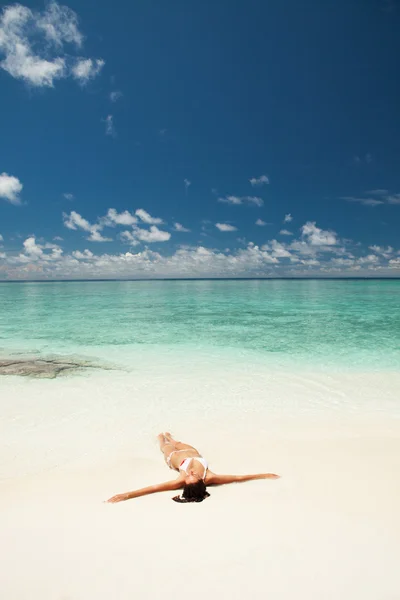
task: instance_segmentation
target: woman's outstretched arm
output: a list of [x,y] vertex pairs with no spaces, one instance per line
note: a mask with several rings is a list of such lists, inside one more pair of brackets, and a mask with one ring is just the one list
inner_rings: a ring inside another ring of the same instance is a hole
[[262,479],[277,479],[281,476],[271,473],[265,473],[263,474],[237,475],[223,475],[211,474],[206,480],[206,485],[220,485],[232,483],[236,483]]
[[155,493],[166,491],[171,491],[179,489],[183,487],[183,482],[179,477],[175,480],[163,483],[139,489],[139,490],[132,491],[116,495],[106,501],[110,503],[115,503],[139,497]]

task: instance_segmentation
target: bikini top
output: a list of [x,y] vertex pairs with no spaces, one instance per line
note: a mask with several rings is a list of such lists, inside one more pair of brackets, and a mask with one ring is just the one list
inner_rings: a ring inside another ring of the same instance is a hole
[[183,460],[179,467],[179,471],[184,471],[187,475],[188,473],[188,468],[190,464],[193,460],[196,460],[201,463],[201,464],[204,468],[204,474],[202,478],[204,482],[204,480],[205,480],[208,468],[208,464],[205,458],[201,457],[190,457]]

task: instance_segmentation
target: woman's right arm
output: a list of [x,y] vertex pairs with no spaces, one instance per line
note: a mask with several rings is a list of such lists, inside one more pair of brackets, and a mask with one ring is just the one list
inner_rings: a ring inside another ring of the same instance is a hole
[[108,503],[115,503],[155,493],[166,491],[171,491],[179,489],[183,487],[183,482],[180,477],[178,479],[155,485],[146,487],[141,489],[120,494],[114,496],[107,500]]

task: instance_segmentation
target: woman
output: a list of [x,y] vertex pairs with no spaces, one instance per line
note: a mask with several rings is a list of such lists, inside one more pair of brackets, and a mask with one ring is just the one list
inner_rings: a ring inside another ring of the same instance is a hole
[[201,502],[210,495],[206,490],[206,485],[217,485],[261,479],[276,479],[280,477],[272,473],[248,475],[218,475],[209,470],[207,462],[193,446],[174,440],[169,432],[158,436],[160,448],[169,467],[179,472],[178,478],[172,481],[113,496],[107,502],[114,503],[146,495],[164,491],[172,491],[183,489],[182,495],[173,497],[174,501],[182,503],[193,502]]

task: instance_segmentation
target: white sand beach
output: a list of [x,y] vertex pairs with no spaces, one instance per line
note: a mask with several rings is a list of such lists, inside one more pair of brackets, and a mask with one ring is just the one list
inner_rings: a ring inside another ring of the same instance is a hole
[[[176,597],[183,594],[195,599],[207,597],[297,599],[394,600],[400,597],[398,558],[400,551],[400,423],[396,409],[400,377],[397,373],[296,373],[219,369],[209,373],[171,371],[150,377],[150,372],[99,374],[88,377],[72,376],[49,381],[10,377],[1,380],[3,418],[0,431],[2,441],[0,511],[1,597],[8,600],[72,600]],[[169,429],[179,438],[195,445],[208,459],[212,470],[225,473],[274,472],[282,475],[279,481],[260,481],[209,489],[211,497],[201,504],[180,505],[171,501],[172,493],[154,495],[114,505],[102,502],[117,493],[176,477],[165,465],[157,446],[156,433]]]

